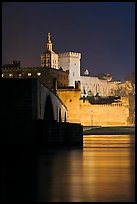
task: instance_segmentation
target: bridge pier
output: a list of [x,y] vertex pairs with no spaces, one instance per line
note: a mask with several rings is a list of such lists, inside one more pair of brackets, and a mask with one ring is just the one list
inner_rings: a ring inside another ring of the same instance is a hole
[[59,123],[55,121],[37,120],[39,121],[35,121],[37,129],[37,137],[36,135],[39,144],[54,146],[67,146],[76,146],[74,145],[82,147],[83,145],[83,128],[80,124],[68,123]]

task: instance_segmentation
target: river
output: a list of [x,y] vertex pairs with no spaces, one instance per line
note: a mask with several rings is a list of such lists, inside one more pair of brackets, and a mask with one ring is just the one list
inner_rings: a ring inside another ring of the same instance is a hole
[[66,148],[58,150],[44,149],[39,152],[32,149],[22,150],[13,154],[7,154],[4,161],[2,170],[3,170],[2,184],[3,182],[2,200],[7,201],[28,201],[51,202],[131,202],[135,201],[135,135],[83,135],[83,149],[76,149],[74,148],[70,149]]

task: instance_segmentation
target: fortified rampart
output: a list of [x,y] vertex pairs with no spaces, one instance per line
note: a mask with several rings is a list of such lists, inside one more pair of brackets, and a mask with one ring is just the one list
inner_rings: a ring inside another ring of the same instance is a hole
[[69,90],[64,90],[58,89],[60,90],[57,90],[58,95],[64,103],[66,106],[68,110],[68,121],[70,122],[81,123],[81,125],[86,126],[123,126],[128,125],[130,124],[129,117],[129,99],[123,97],[121,101],[122,102],[117,102],[110,104],[91,104],[86,100],[79,100],[80,98],[80,90],[73,89]]
[[80,117],[79,101],[80,95],[80,90],[76,89],[57,89],[57,93],[59,97],[66,106],[68,109],[68,122],[76,123],[80,123],[79,117]]
[[80,110],[80,120],[82,125],[87,126],[117,126],[128,125],[129,123],[129,114],[128,101],[126,101],[123,99],[125,101],[110,104],[91,104],[87,101],[86,100],[84,104],[82,100],[80,102],[79,100]]
[[77,57],[81,58],[81,53],[75,52],[67,52],[65,53],[59,53],[58,56],[61,57],[69,57],[67,56],[72,57]]

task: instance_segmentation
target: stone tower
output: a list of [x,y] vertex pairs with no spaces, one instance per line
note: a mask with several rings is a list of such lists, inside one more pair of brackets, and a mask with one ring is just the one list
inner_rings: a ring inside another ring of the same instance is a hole
[[41,67],[49,67],[53,68],[58,69],[58,56],[52,49],[52,45],[50,32],[49,34],[48,32],[47,37],[46,50],[45,52],[41,54]]
[[81,53],[73,52],[69,52],[65,53],[62,53],[58,54],[59,62],[59,67],[60,67],[64,70],[62,71],[67,71],[68,69],[69,75],[69,86],[75,86],[75,81],[80,81],[80,65]]

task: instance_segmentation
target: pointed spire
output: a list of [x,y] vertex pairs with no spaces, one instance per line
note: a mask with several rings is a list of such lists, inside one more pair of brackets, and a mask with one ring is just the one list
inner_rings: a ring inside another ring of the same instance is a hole
[[49,31],[47,39],[47,43],[51,43],[51,39],[49,38],[51,38],[50,33]]
[[52,47],[51,36],[50,32],[48,32],[47,39],[47,49],[48,51],[52,51]]

